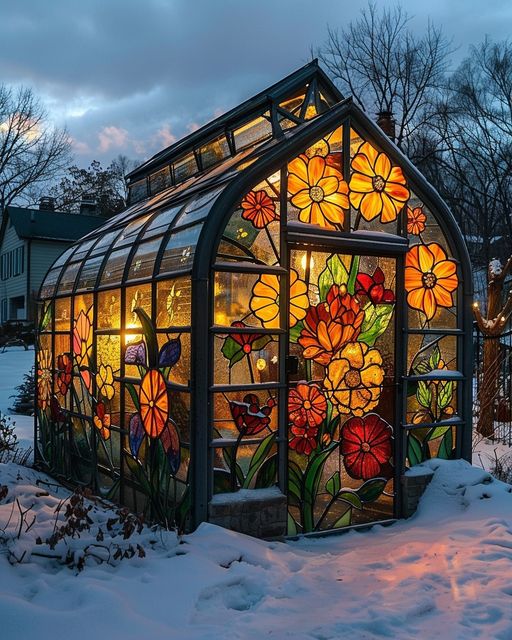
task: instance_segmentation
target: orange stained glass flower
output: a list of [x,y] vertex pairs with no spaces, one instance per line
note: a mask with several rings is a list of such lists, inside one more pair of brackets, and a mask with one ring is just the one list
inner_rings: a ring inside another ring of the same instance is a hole
[[328,163],[327,159],[319,155],[309,158],[305,153],[296,158],[289,164],[288,189],[291,203],[300,210],[299,220],[305,223],[314,224],[331,229],[335,229],[337,225],[343,225],[345,217],[345,209],[349,207],[348,187],[339,170]]
[[345,345],[340,352],[335,355],[327,367],[326,376],[323,383],[326,390],[326,395],[341,414],[352,414],[356,416],[361,416],[372,410],[379,402],[384,374],[381,354],[377,349],[368,347],[365,343],[352,342]]
[[360,332],[364,317],[364,313],[357,299],[349,294],[345,285],[333,285],[327,293],[326,301],[309,308],[304,321],[304,327],[301,332],[298,342],[304,348],[303,357],[314,360],[325,367],[330,362],[333,356],[345,344],[356,340]]
[[110,437],[111,417],[109,413],[106,412],[105,404],[99,402],[96,407],[96,411],[93,420],[95,425],[99,432],[101,436],[104,440],[108,440]]
[[318,384],[312,383],[308,384],[304,382],[299,382],[296,387],[289,392],[288,407],[289,419],[295,426],[304,427],[306,424],[310,426],[319,426],[326,416],[327,410],[327,402]]
[[456,262],[448,258],[443,248],[435,242],[424,245],[419,244],[412,247],[406,254],[405,267],[405,288],[407,292],[407,301],[410,307],[422,311],[429,322],[435,315],[438,307],[450,308],[454,305],[453,294],[458,285],[458,278],[456,272]]
[[242,217],[252,223],[255,228],[262,229],[270,223],[278,218],[275,203],[263,189],[256,191],[250,191],[243,199],[241,203],[242,213]]
[[73,335],[73,352],[82,378],[88,390],[91,391],[92,377],[88,368],[93,345],[93,339],[92,324],[88,316],[82,309],[74,322]]
[[38,351],[37,358],[38,365],[37,370],[37,392],[38,406],[44,410],[49,406],[50,402],[52,382],[52,378],[51,367],[52,359],[50,351],[45,349]]
[[[252,295],[250,303],[250,309],[266,328],[279,327],[279,277],[273,274],[262,274],[258,279],[252,290]],[[290,292],[289,319],[290,327],[292,327],[305,317],[309,303],[306,283],[300,279],[296,270],[290,269]]]
[[379,152],[369,143],[365,141],[351,161],[352,173],[349,186],[350,190],[350,201],[353,207],[359,210],[364,219],[369,221],[380,216],[383,223],[388,223],[396,219],[400,210],[409,197],[409,191],[406,186],[406,180],[400,167],[393,166],[386,154]]
[[149,436],[154,438],[159,436],[167,423],[169,406],[167,390],[164,377],[158,370],[154,369],[148,371],[141,382],[139,393],[140,414],[145,431]]
[[425,230],[426,216],[422,208],[423,207],[416,207],[413,209],[409,207],[407,209],[407,233],[414,235],[419,235]]

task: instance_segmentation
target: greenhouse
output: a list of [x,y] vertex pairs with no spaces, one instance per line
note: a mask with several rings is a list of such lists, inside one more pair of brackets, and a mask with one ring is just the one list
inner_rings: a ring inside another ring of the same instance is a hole
[[259,535],[298,535],[391,520],[402,516],[402,480],[405,470],[430,457],[470,459],[472,371],[471,267],[461,233],[441,198],[387,136],[349,99],[345,99],[314,61],[153,157],[129,175],[130,207],[65,251],[50,269],[41,288],[37,359],[36,463],[59,479],[85,487],[152,520],[189,531],[205,520]]

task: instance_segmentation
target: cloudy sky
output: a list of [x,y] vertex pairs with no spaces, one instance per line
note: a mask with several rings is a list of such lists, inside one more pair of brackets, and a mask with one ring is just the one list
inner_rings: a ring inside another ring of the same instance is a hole
[[[106,164],[120,153],[142,160],[306,63],[310,58],[311,47],[319,47],[325,41],[327,25],[341,27],[357,17],[367,0],[0,0],[0,80],[5,83],[29,85],[45,102],[52,119],[60,126],[66,126],[72,138],[76,162],[84,167],[97,158]],[[442,27],[458,48],[455,61],[466,54],[470,44],[480,42],[486,34],[497,40],[508,37],[512,29],[512,3],[508,0],[404,0],[402,4],[413,17],[411,26],[419,34],[429,19]],[[378,5],[395,3],[379,0]]]

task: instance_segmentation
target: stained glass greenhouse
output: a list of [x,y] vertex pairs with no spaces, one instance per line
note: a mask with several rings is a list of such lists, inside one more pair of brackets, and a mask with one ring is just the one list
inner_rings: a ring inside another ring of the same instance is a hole
[[[129,176],[130,203],[127,209],[68,249],[50,269],[41,288],[37,359],[36,461],[53,475],[75,485],[88,485],[97,493],[154,519],[187,531],[208,520],[225,513],[244,502],[291,535],[390,520],[401,516],[401,479],[406,469],[430,457],[471,457],[471,271],[465,244],[449,210],[436,192],[376,124],[349,99],[344,99],[315,61],[153,157]],[[278,509],[267,508],[277,495]]]

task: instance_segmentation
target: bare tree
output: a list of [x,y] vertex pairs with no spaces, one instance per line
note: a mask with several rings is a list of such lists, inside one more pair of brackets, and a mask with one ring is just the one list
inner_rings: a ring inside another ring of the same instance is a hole
[[429,23],[420,38],[409,29],[410,17],[400,5],[378,11],[375,3],[369,3],[367,8],[362,11],[360,19],[341,29],[328,28],[328,40],[319,52],[319,57],[344,93],[351,94],[363,110],[373,110],[377,113],[392,112],[396,123],[396,144],[407,152],[407,144],[411,137],[417,134],[429,119],[436,100],[436,94],[444,82],[451,45],[444,37],[441,30]]
[[425,169],[426,175],[436,165],[435,171],[444,176],[444,180],[438,185],[442,194],[450,204],[466,236],[473,235],[481,240],[481,249],[476,252],[474,258],[477,263],[484,264],[494,257],[505,258],[510,252],[509,246],[502,256],[493,255],[493,240],[498,237],[504,237],[503,246],[509,245],[512,238],[512,44],[507,41],[493,43],[487,39],[481,45],[472,48],[469,56],[462,63],[450,79],[444,97],[437,106],[436,115],[430,122],[430,129],[437,142],[437,154],[433,163]]
[[7,206],[26,195],[28,191],[38,187],[56,177],[69,161],[70,145],[66,131],[58,129],[49,123],[45,109],[30,88],[13,89],[1,84],[0,89],[0,209],[2,228],[5,223],[4,211]]

